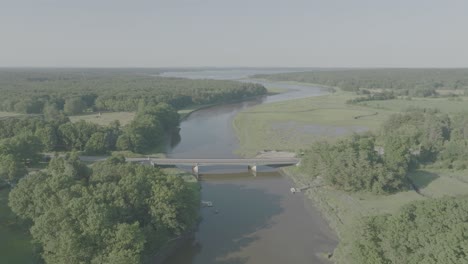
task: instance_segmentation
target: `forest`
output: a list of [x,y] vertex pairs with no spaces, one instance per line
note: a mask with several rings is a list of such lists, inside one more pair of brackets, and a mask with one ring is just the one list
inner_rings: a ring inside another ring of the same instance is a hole
[[340,189],[351,192],[365,191],[379,194],[396,192],[411,187],[407,179],[406,174],[422,165],[448,169],[461,170],[468,168],[468,113],[460,113],[452,117],[431,109],[409,109],[408,111],[390,116],[383,124],[379,133],[356,134],[332,143],[324,140],[318,142],[304,153],[302,170],[310,175],[310,181],[318,177],[322,177],[326,183]]
[[151,104],[166,103],[177,109],[192,105],[200,105],[224,102],[243,99],[248,97],[266,94],[266,89],[262,85],[232,81],[216,80],[191,80],[180,78],[169,78],[156,76],[157,72],[149,75],[148,71],[98,70],[94,71],[86,70],[17,70],[1,69],[0,74],[0,90],[2,94],[0,101],[0,111],[34,114],[40,114],[53,111],[62,111],[68,115],[74,115],[89,111],[136,111],[140,104]]
[[31,223],[30,230],[38,251],[45,263],[152,263],[151,258],[159,248],[169,240],[192,228],[197,219],[199,200],[195,191],[181,177],[164,175],[158,168],[125,162],[124,156],[114,156],[105,161],[96,163],[89,167],[82,163],[75,153],[64,158],[53,158],[46,169],[32,173],[21,179],[9,195],[9,205],[15,214]]
[[0,120],[0,179],[12,185],[25,174],[27,167],[35,166],[41,159],[43,152],[68,151],[78,151],[87,155],[97,155],[108,154],[113,150],[129,151],[141,153],[161,145],[170,134],[178,133],[179,115],[172,107],[164,103],[154,105],[141,106],[135,118],[127,126],[121,127],[118,121],[112,123],[108,126],[100,126],[89,122],[81,121],[73,123],[64,115],[52,116],[17,117]]
[[352,245],[351,263],[360,264],[375,264],[398,263],[412,264],[421,263],[451,263],[460,264],[468,262],[468,240],[466,235],[468,231],[467,221],[468,217],[468,196],[449,197],[413,202],[400,209],[397,213],[368,217],[362,220],[355,229]]
[[293,81],[310,83],[334,87],[338,87],[346,91],[358,91],[361,89],[387,89],[394,90],[396,94],[400,95],[418,97],[426,97],[435,95],[437,89],[445,89],[467,91],[468,87],[468,69],[347,69],[345,70],[323,70],[308,72],[285,73],[269,75],[256,75],[255,78],[264,78],[277,81]]

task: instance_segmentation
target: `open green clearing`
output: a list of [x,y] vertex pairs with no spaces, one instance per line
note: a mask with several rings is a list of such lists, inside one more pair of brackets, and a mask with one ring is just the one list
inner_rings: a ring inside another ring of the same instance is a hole
[[72,122],[77,122],[81,120],[99,125],[105,126],[109,125],[112,121],[118,120],[122,126],[129,124],[134,118],[135,116],[135,112],[108,112],[104,113],[94,113],[83,115],[71,116],[69,117]]
[[410,100],[402,99],[398,99],[378,101],[370,101],[359,103],[359,105],[366,106],[377,110],[398,111],[403,111],[409,107],[422,108],[434,108],[438,109],[443,112],[451,114],[452,113],[456,113],[468,110],[468,97],[461,97],[457,100],[451,100],[448,98],[413,98]]
[[289,91],[288,89],[277,87],[271,87],[267,88],[269,94],[276,94],[283,93]]
[[18,116],[22,114],[11,112],[1,112],[0,110],[0,118],[4,118]]
[[337,93],[321,96],[261,105],[247,109],[236,116],[233,125],[240,141],[240,148],[237,153],[246,156],[252,156],[261,150],[285,150],[294,151],[308,146],[318,139],[335,137],[357,132],[376,129],[393,111],[382,109],[377,110],[363,106],[346,104],[347,100],[356,97],[350,92],[338,92]]
[[0,190],[0,254],[2,263],[33,263],[33,249],[30,242],[31,238],[27,228],[19,224],[15,216],[8,206],[8,197],[9,189],[5,188]]
[[295,151],[308,147],[315,141],[319,139],[332,139],[356,132],[361,132],[367,130],[376,130],[389,115],[400,112],[412,107],[421,108],[436,108],[442,112],[450,114],[468,110],[468,97],[463,97],[461,101],[454,101],[447,98],[415,98],[411,100],[401,99],[378,101],[370,101],[357,104],[346,104],[347,100],[357,97],[354,93],[339,91],[332,94],[288,101],[261,105],[250,108],[238,114],[234,120],[233,125],[240,142],[240,148],[237,153],[244,156],[253,156],[260,150],[282,150]]

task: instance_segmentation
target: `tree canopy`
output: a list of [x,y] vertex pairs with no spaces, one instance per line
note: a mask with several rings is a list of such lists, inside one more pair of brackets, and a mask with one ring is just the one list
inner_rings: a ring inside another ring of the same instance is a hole
[[9,184],[14,184],[27,173],[26,167],[36,164],[42,157],[41,153],[43,149],[43,146],[39,138],[35,136],[31,133],[26,131],[10,138],[0,140],[0,181],[3,181]]
[[[389,193],[397,191],[406,187],[406,174],[409,160],[405,159],[396,161],[393,155],[380,156],[375,149],[375,136],[371,134],[360,135],[356,134],[351,137],[345,139],[339,140],[335,143],[330,143],[326,141],[317,142],[311,148],[307,150],[301,163],[301,170],[305,172],[313,179],[317,177],[322,177],[326,183],[340,189],[351,192],[366,191],[376,193]],[[407,155],[407,149],[404,148],[396,154],[401,155]]]
[[193,226],[196,220],[198,204],[194,191],[179,177],[166,175],[156,168],[134,164],[126,163],[122,157],[116,157],[94,164],[91,169],[81,163],[75,154],[66,158],[56,158],[52,160],[46,170],[34,173],[20,180],[17,186],[10,192],[9,205],[18,216],[32,222],[31,233],[33,237],[42,247],[41,256],[48,263],[142,263],[170,238],[179,235]]
[[61,150],[74,151],[82,151],[89,155],[104,154],[114,150],[130,150],[136,152],[140,152],[154,148],[163,143],[168,134],[174,134],[178,133],[179,119],[179,115],[175,109],[166,103],[161,103],[156,105],[150,104],[141,104],[136,116],[129,125],[122,128],[118,122],[114,122],[107,126],[101,126],[85,121],[80,121],[73,123],[66,117],[55,119],[49,119],[43,116],[25,117],[17,117],[0,120],[0,139],[7,139],[12,138],[19,134],[32,133],[40,142],[44,151],[57,151]]
[[397,213],[370,217],[363,219],[354,232],[352,244],[351,263],[362,264],[375,264],[398,263],[407,264],[426,263],[430,264],[443,263],[468,263],[468,240],[467,236],[468,230],[468,196],[458,197],[433,199],[414,202],[401,208]]
[[366,191],[376,193],[390,193],[407,188],[406,173],[422,164],[451,169],[462,170],[468,168],[468,126],[467,115],[463,113],[450,117],[435,110],[427,109],[411,109],[406,112],[391,115],[382,125],[379,133],[375,135],[371,133],[351,136],[332,143],[325,141],[316,142],[311,148],[305,151],[301,166],[301,170],[309,175],[310,180],[321,177],[330,185],[349,192]]
[[51,69],[45,70],[16,70],[2,69],[0,73],[0,89],[2,93],[0,100],[0,111],[54,115],[54,112],[64,111],[68,115],[78,114],[86,110],[97,111],[136,111],[140,103],[155,105],[159,103],[166,103],[177,109],[191,105],[210,104],[242,99],[247,97],[266,94],[266,89],[262,85],[250,83],[222,80],[192,80],[180,78],[169,78],[157,76],[158,71],[126,70],[85,70],[55,70]]

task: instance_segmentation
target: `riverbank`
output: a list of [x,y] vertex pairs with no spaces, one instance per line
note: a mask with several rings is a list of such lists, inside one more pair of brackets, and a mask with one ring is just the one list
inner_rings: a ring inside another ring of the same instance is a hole
[[[413,190],[404,191],[389,195],[375,195],[367,193],[348,193],[334,189],[325,185],[319,180],[315,181],[310,188],[304,191],[304,193],[313,205],[317,207],[328,222],[330,227],[335,231],[341,242],[333,254],[333,261],[338,264],[346,263],[350,252],[349,245],[353,238],[353,232],[356,225],[362,218],[368,216],[395,213],[404,205],[414,201],[449,196],[468,195],[468,171],[454,172],[446,170],[437,170],[425,168],[409,174],[408,176],[420,193]],[[306,186],[310,183],[306,180],[306,175],[297,168],[292,167],[281,170],[283,174],[295,181],[296,187]]]
[[275,87],[273,88],[268,88],[266,94],[256,96],[248,97],[238,100],[234,100],[223,102],[210,104],[200,105],[194,105],[186,107],[182,109],[178,110],[178,112],[180,116],[180,120],[181,122],[187,119],[192,114],[195,112],[220,105],[231,104],[247,101],[253,100],[257,98],[260,98],[265,96],[274,95],[282,93],[289,91],[288,89],[284,89]]

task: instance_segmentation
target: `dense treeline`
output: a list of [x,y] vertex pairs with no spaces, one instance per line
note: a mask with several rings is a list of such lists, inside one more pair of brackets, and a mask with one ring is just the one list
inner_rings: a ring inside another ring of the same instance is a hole
[[330,143],[326,141],[318,142],[305,152],[302,164],[302,170],[308,174],[313,179],[320,177],[328,184],[336,188],[351,192],[364,191],[376,193],[390,193],[407,188],[406,173],[422,164],[459,170],[468,168],[468,114],[463,113],[450,117],[435,110],[421,109],[413,109],[406,112],[392,115],[382,126],[380,132],[376,135],[370,134],[356,135]]
[[[49,151],[72,150],[83,151],[92,149],[97,151],[89,151],[90,153],[101,154],[107,151],[114,150],[117,138],[121,134],[119,122],[115,122],[107,127],[102,127],[92,123],[83,121],[72,123],[65,117],[60,120],[50,120],[39,116],[37,117],[22,117],[0,120],[0,138],[13,138],[22,133],[30,133],[34,136],[41,142],[43,151]],[[93,142],[92,137],[96,138],[99,133],[105,135],[105,144],[98,148]]]
[[347,103],[353,104],[356,103],[367,101],[371,101],[386,100],[395,99],[396,97],[393,91],[385,91],[372,93],[367,90],[363,89],[358,92],[359,94],[363,94],[366,96],[363,96],[348,100]]
[[0,70],[0,90],[2,94],[0,101],[0,111],[6,111],[24,113],[34,113],[39,114],[52,111],[63,111],[69,115],[78,114],[86,110],[99,111],[137,111],[139,104],[151,104],[166,103],[176,108],[180,108],[191,105],[214,103],[243,99],[247,97],[265,94],[266,90],[262,85],[232,81],[216,80],[193,80],[178,78],[167,78],[142,74],[138,71],[133,72],[125,71],[82,70],[84,71],[44,70],[5,70]]
[[166,134],[176,132],[179,124],[179,116],[176,110],[168,104],[163,103],[155,105],[141,105],[134,120],[128,125],[122,128],[118,121],[113,122],[107,126],[100,126],[89,122],[81,121],[74,123],[70,122],[68,118],[62,115],[52,118],[45,116],[11,118],[0,120],[0,139],[9,138],[19,134],[28,132],[37,137],[42,144],[44,151],[57,151],[61,150],[72,151],[83,151],[88,154],[104,154],[113,150],[130,150],[136,152],[141,152],[158,146],[163,140]]
[[81,121],[73,123],[65,116],[61,115],[52,119],[43,116],[11,118],[0,120],[0,181],[12,185],[26,173],[27,168],[36,165],[42,158],[42,152],[59,151],[80,151],[86,155],[107,154],[114,150],[127,150],[139,153],[153,149],[161,145],[168,134],[178,134],[179,116],[176,110],[167,104],[162,103],[157,105],[141,105],[134,120],[127,126],[121,127],[118,121],[113,122],[107,126],[100,126],[89,122]]
[[328,86],[337,87],[347,91],[357,91],[360,89],[389,89],[396,90],[398,95],[402,95],[418,97],[425,97],[435,95],[435,89],[468,89],[468,69],[352,69],[348,70],[327,70],[311,72],[284,73],[269,75],[257,75],[256,78],[265,78],[278,81],[295,81],[319,84]]
[[363,220],[355,231],[352,242],[351,263],[360,264],[375,264],[398,263],[412,264],[421,263],[468,263],[468,240],[466,236],[468,229],[468,196],[461,197],[432,199],[414,202],[401,208],[398,212],[392,215],[385,215],[369,217]]
[[27,173],[27,166],[35,166],[42,158],[41,152],[43,149],[43,145],[39,138],[27,131],[25,131],[13,137],[0,140],[0,184],[5,183],[11,185],[15,183]]
[[450,117],[435,110],[428,109],[424,110],[413,109],[408,112],[394,115],[389,118],[383,125],[381,131],[381,137],[388,137],[390,136],[403,138],[408,142],[407,144],[413,153],[417,153],[417,162],[441,168],[460,170],[468,168],[468,113],[464,112],[456,114]]
[[395,139],[391,139],[392,148],[386,149],[385,154],[381,157],[375,149],[375,143],[376,137],[370,133],[363,135],[357,135],[332,143],[325,141],[314,144],[312,148],[307,151],[302,161],[301,169],[306,172],[313,178],[322,177],[326,183],[340,189],[353,192],[360,191],[367,191],[375,193],[390,193],[401,189],[406,186],[406,175],[409,165],[410,160],[405,147],[402,143]]
[[65,158],[54,158],[45,170],[33,173],[21,179],[9,196],[9,205],[18,216],[31,221],[32,225],[30,230],[35,242],[39,243],[41,257],[48,263],[135,263],[148,262],[157,250],[172,237],[179,235],[193,226],[197,218],[198,198],[194,190],[179,177],[165,175],[155,167],[126,163],[124,157],[113,157],[103,162],[96,163],[90,168],[81,163],[76,155]]
[[176,110],[167,104],[162,103],[155,106],[144,106],[139,109],[136,116],[129,125],[124,128],[122,135],[120,135],[116,142],[116,148],[119,150],[130,150],[134,152],[140,152],[151,149],[162,143],[166,133],[178,133],[179,120],[180,118]]

